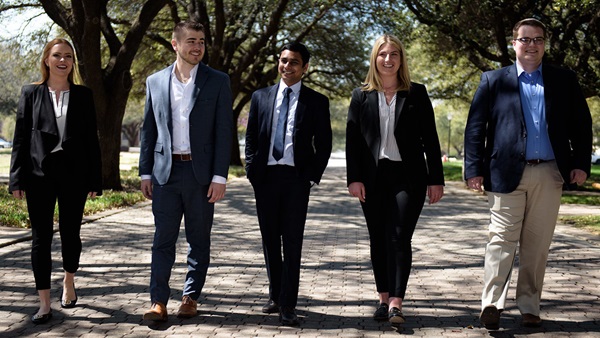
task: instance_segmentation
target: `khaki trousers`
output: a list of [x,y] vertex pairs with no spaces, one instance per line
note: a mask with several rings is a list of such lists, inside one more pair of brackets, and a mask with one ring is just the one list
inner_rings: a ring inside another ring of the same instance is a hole
[[482,309],[493,303],[498,309],[504,309],[517,247],[519,247],[519,268],[516,293],[516,301],[520,312],[539,316],[539,308],[549,248],[551,243],[557,219],[562,191],[563,180],[554,160],[536,165],[527,165],[517,189],[510,193],[496,193],[488,192],[488,200],[490,208],[489,241],[486,247],[484,269],[484,287],[482,295]]

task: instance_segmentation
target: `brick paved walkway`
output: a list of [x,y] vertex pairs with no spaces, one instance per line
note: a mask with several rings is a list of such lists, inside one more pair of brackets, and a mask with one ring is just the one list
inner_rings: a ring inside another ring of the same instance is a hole
[[[358,202],[348,196],[345,187],[345,169],[329,167],[322,183],[311,197],[304,244],[298,312],[302,324],[295,328],[279,326],[277,315],[264,315],[260,310],[267,298],[267,282],[251,186],[245,179],[235,179],[229,184],[226,200],[217,206],[212,238],[212,259],[206,285],[199,303],[199,316],[186,320],[176,319],[185,269],[185,234],[181,231],[176,265],[171,279],[173,291],[169,306],[169,322],[156,326],[143,321],[140,316],[149,306],[148,283],[153,224],[149,202],[125,210],[105,212],[81,228],[84,249],[76,282],[79,300],[75,309],[61,309],[58,302],[61,283],[60,265],[55,259],[53,277],[54,319],[47,324],[35,326],[28,319],[37,309],[37,298],[30,269],[30,241],[17,241],[29,231],[0,229],[0,243],[17,242],[0,248],[0,337],[215,337],[370,337],[404,335],[440,337],[512,337],[527,336],[600,337],[600,243],[587,233],[558,224],[549,259],[542,305],[543,329],[524,329],[519,324],[520,317],[514,303],[514,286],[509,294],[508,307],[501,317],[501,331],[488,333],[478,322],[483,257],[487,223],[486,201],[483,196],[467,191],[458,183],[450,183],[440,204],[425,207],[413,240],[414,266],[404,306],[407,323],[397,332],[387,323],[379,323],[370,319],[376,303],[376,294],[370,266],[368,237]],[[53,256],[59,258],[59,240],[55,235]]]

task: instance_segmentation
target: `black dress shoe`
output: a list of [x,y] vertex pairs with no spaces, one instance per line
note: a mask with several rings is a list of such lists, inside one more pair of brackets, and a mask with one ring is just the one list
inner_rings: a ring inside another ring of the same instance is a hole
[[280,313],[280,321],[283,325],[290,326],[295,326],[299,324],[298,317],[296,314],[294,309],[290,307],[282,307]]
[[388,319],[392,326],[398,326],[401,324],[405,323],[405,318],[402,313],[401,310],[395,307],[393,307],[389,310]]
[[42,324],[48,322],[52,317],[52,311],[50,310],[51,311],[47,313],[42,315],[36,314],[32,316],[31,321],[35,324]]
[[274,300],[270,299],[269,300],[262,308],[262,312],[265,313],[275,313],[279,312],[280,309],[279,306]]
[[373,318],[376,320],[388,320],[388,313],[389,309],[388,304],[384,303],[380,303],[379,306],[375,312],[374,311]]
[[78,299],[75,288],[74,284],[73,283],[73,287],[75,291],[75,298],[74,300],[64,299],[62,297],[64,290],[61,290],[61,300],[60,300],[62,309],[63,308],[71,308],[75,307]]

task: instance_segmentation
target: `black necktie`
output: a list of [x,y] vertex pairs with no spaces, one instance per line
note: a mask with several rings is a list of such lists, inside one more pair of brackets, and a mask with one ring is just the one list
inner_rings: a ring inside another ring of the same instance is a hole
[[280,108],[274,140],[273,151],[273,156],[278,162],[283,156],[285,143],[285,139],[287,123],[289,108],[289,94],[293,91],[289,87],[284,90],[284,96]]

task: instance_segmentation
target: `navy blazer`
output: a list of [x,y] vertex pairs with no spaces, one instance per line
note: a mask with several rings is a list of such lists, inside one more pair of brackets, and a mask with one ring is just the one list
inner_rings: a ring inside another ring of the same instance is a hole
[[[44,160],[56,146],[59,141],[59,133],[52,101],[47,83],[23,85],[18,106],[11,161],[9,191],[20,190],[27,190],[31,175],[42,177],[44,173]],[[62,146],[66,161],[73,170],[70,174],[74,185],[81,186],[85,191],[94,192],[98,195],[102,194],[101,159],[93,94],[89,88],[71,83],[65,129],[62,141]]]
[[[307,181],[319,183],[328,163],[332,148],[332,133],[330,121],[329,101],[327,97],[307,87],[302,84],[295,113],[295,121],[293,133],[294,165],[299,176]],[[251,183],[259,182],[265,178],[269,154],[272,123],[276,97],[279,84],[258,90],[253,93],[250,108],[247,127],[245,151],[245,165],[247,176]]]
[[[464,175],[466,179],[483,175],[485,189],[492,192],[507,193],[514,191],[520,182],[526,163],[526,145],[527,131],[521,101],[516,64],[502,68],[482,73],[481,81],[472,101],[465,131],[465,146]],[[565,183],[569,183],[571,170],[578,169],[585,171],[589,177],[591,167],[590,156],[592,149],[592,140],[591,117],[586,101],[574,72],[544,63],[542,68],[547,126],[549,137],[558,167]]]
[[[209,185],[214,175],[221,176],[227,178],[229,165],[231,158],[231,150],[233,131],[232,94],[228,75],[200,63],[194,82],[195,86],[192,97],[193,107],[189,116],[189,134],[193,168],[195,177],[199,184]],[[152,175],[153,183],[163,185],[167,183],[170,176],[172,161],[173,141],[172,137],[173,131],[170,95],[171,87],[172,65],[148,77],[146,84],[146,98],[143,127],[142,125],[139,167],[139,175]]]
[[[444,185],[444,180],[440,146],[435,124],[435,118],[433,108],[424,85],[415,83],[411,83],[410,91],[397,91],[394,134],[402,161],[408,173],[410,182],[422,185]],[[346,134],[347,185],[354,182],[362,182],[367,189],[375,183],[381,139],[378,96],[378,91],[363,91],[360,87],[353,90],[348,115]]]

